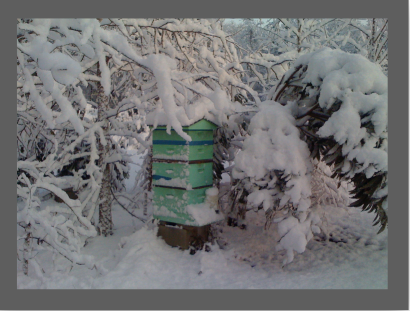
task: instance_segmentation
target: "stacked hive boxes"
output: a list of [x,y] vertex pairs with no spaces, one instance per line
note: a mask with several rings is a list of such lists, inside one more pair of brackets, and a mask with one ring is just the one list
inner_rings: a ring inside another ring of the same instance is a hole
[[153,153],[152,174],[153,196],[154,218],[167,222],[192,226],[199,226],[198,223],[187,210],[187,206],[197,204],[204,203],[206,196],[205,191],[213,186],[213,131],[218,126],[208,121],[203,119],[189,126],[184,126],[183,129],[193,140],[189,143],[182,138],[172,129],[171,135],[167,134],[165,126],[158,126],[153,132]]

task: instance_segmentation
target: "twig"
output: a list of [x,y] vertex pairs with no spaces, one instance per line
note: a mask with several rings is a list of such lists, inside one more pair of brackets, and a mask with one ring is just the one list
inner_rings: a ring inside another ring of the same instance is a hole
[[147,221],[145,220],[144,220],[138,217],[133,214],[122,205],[116,197],[112,189],[112,187],[110,187],[111,192],[114,198],[121,207],[128,213],[132,216],[138,219],[144,223]]

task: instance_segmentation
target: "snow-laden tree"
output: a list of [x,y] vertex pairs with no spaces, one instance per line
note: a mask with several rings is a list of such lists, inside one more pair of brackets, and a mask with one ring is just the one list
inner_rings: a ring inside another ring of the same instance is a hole
[[258,92],[260,97],[264,97],[265,93],[274,85],[289,68],[289,64],[295,60],[298,54],[296,50],[288,49],[290,50],[280,53],[273,48],[272,41],[264,27],[266,23],[266,19],[244,19],[237,23],[228,22],[224,22],[224,30],[235,40],[240,62],[244,69],[242,80],[252,88]]
[[247,19],[237,19],[234,21],[224,21],[223,28],[226,33],[230,34],[237,44],[242,48],[250,52],[250,53],[254,53],[263,49],[266,48],[266,35],[262,27],[264,23],[264,19],[245,18]]
[[321,47],[329,47],[333,49],[340,49],[345,52],[361,54],[381,66],[386,74],[388,67],[388,47],[387,43],[388,25],[388,20],[383,18],[361,19],[333,18],[323,19],[301,18],[272,18],[270,19],[242,19],[235,22],[226,23],[225,28],[240,45],[245,56],[258,59],[266,62],[274,57],[282,56],[279,62],[270,71],[257,65],[260,61],[246,67],[251,78],[249,82],[257,86],[259,92],[264,86],[269,87],[270,80],[280,79],[284,72],[288,70],[292,64],[300,55],[312,52]]
[[[103,27],[98,20],[19,20],[17,24],[17,97],[19,154],[17,166],[18,174],[18,196],[26,202],[25,207],[18,212],[18,223],[26,229],[26,240],[36,239],[76,263],[83,263],[84,259],[78,253],[85,239],[96,235],[95,228],[91,225],[95,212],[99,210],[99,230],[105,235],[112,233],[111,204],[111,179],[114,174],[114,184],[126,171],[124,155],[111,139],[113,135],[129,136],[139,139],[137,132],[138,126],[132,123],[120,122],[117,117],[121,112],[137,107],[140,103],[128,98],[118,102],[118,89],[132,81],[132,76],[126,76],[124,68],[129,62],[122,62],[118,52],[112,46],[120,45],[118,49],[126,53],[134,52],[123,34],[111,26]],[[51,211],[46,207],[41,206],[36,188],[43,188],[55,194],[69,207]],[[92,91],[96,93],[93,100],[86,100],[80,86],[87,86],[88,82],[95,83]],[[79,159],[85,160],[82,166],[69,170],[69,176],[62,176],[61,172]],[[72,188],[80,194],[78,200],[71,200],[61,189]],[[90,104],[97,112],[94,120],[83,116]],[[111,88],[111,80],[119,79],[118,74],[123,81],[116,81],[115,86]],[[38,211],[42,214],[43,222],[39,221]],[[24,259],[29,250],[25,246]],[[33,148],[37,155],[33,157]],[[119,94],[124,97],[124,91]]]
[[275,18],[267,20],[263,23],[254,24],[266,33],[265,42],[269,42],[270,52],[275,55],[291,51],[295,51],[299,54],[303,54],[314,51],[315,49],[323,47],[329,47],[333,49],[339,49],[351,53],[357,53],[382,66],[383,70],[387,71],[388,55],[387,37],[388,31],[388,20],[383,18],[361,19],[342,19],[338,18],[324,19],[298,18],[298,19]]
[[[121,179],[128,170],[124,164],[129,160],[119,147],[122,137],[131,137],[140,149],[149,146],[142,132],[147,129],[144,116],[150,111],[155,123],[165,124],[187,140],[192,140],[181,128],[185,121],[205,117],[233,131],[238,128],[235,122],[235,116],[228,118],[235,110],[234,98],[259,103],[257,93],[240,80],[242,68],[233,42],[226,38],[217,20],[165,19],[83,19],[45,20],[18,20],[17,55],[18,139],[20,139],[18,169],[18,195],[26,201],[26,207],[19,212],[19,224],[29,230],[25,235],[44,241],[54,248],[66,246],[64,255],[70,254],[75,257],[65,256],[78,264],[79,246],[84,245],[84,240],[95,235],[94,227],[89,226],[98,210],[99,215],[98,228],[102,235],[112,234],[111,204],[113,199],[111,187],[121,188]],[[50,234],[39,237],[45,226],[30,215],[39,210],[49,222],[71,220],[69,233],[74,233],[74,238],[59,234],[61,230],[55,226],[51,226],[60,245],[49,243]],[[66,205],[73,207],[67,214],[65,207],[57,212],[50,212],[39,203],[37,188],[47,189],[63,200]],[[139,118],[137,122],[124,117],[125,111],[138,109]],[[73,188],[79,197],[72,201],[61,189]],[[80,159],[82,163],[73,169],[72,164]],[[36,150],[41,151],[40,157],[34,158]]]
[[280,247],[286,249],[288,255],[285,264],[293,261],[293,251],[303,252],[313,232],[318,232],[318,216],[310,210],[312,158],[323,156],[323,160],[329,165],[333,165],[334,175],[340,178],[351,179],[355,186],[352,192],[356,201],[350,206],[359,206],[376,214],[375,223],[381,226],[379,232],[383,231],[387,224],[387,79],[379,67],[362,56],[325,48],[300,57],[268,96],[268,100],[259,105],[261,109],[251,121],[249,129],[250,136],[245,139],[242,152],[236,157],[233,177],[238,179],[242,189],[248,193],[247,202],[248,206],[257,208],[262,207],[267,213],[268,218],[278,222],[278,230],[281,237]]
[[373,62],[380,65],[387,74],[388,67],[388,18],[370,18],[372,19],[360,20],[351,20],[349,24],[350,28],[351,29],[356,29],[356,35],[352,30],[349,32],[352,33],[350,41],[361,53],[363,55]]

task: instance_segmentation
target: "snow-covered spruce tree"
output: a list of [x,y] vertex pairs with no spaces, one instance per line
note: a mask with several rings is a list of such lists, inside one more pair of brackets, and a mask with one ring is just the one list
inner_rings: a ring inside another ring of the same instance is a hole
[[312,158],[322,159],[329,165],[334,165],[335,177],[351,179],[355,187],[352,191],[356,200],[351,206],[363,206],[364,210],[376,212],[375,224],[381,223],[380,233],[387,226],[387,79],[379,67],[362,56],[325,48],[300,57],[295,63],[293,68],[286,73],[278,86],[269,93],[268,101],[261,103],[261,109],[251,121],[249,132],[250,136],[245,139],[242,152],[236,157],[233,177],[237,178],[242,186],[249,194],[247,199],[249,207],[264,208],[269,219],[279,223],[278,230],[281,237],[279,247],[288,250],[284,264],[293,261],[294,251],[303,252],[313,232],[318,232],[319,217],[310,211]]

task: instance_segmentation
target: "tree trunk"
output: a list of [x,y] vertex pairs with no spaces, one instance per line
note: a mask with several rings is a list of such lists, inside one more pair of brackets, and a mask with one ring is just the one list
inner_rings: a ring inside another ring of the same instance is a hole
[[[104,136],[106,140],[106,145],[103,146],[100,139],[99,148],[100,156],[98,165],[102,170],[103,175],[99,197],[99,223],[98,227],[101,235],[105,236],[113,234],[113,227],[111,205],[112,201],[111,186],[111,178],[110,165],[104,162],[108,158],[111,145],[110,139],[108,134],[109,128],[109,122],[106,117],[106,113],[109,109],[109,96],[105,95],[102,85],[99,82],[98,89],[98,97],[97,101],[98,105],[98,122],[104,122],[102,127]],[[98,74],[100,71],[98,67]]]
[[302,49],[301,46],[302,41],[301,38],[302,35],[301,32],[302,27],[300,19],[297,19],[298,23],[298,29],[297,40],[297,44],[298,48],[297,49],[298,53],[300,53]]
[[153,155],[153,150],[152,145],[147,156],[149,160],[148,169],[148,174],[147,174],[149,179],[147,192],[146,190],[145,195],[145,204],[143,210],[143,215],[146,216],[148,215],[148,207],[147,209],[149,202],[148,192],[149,194],[152,190],[152,165],[153,159],[152,161]]
[[26,233],[26,237],[24,242],[23,257],[23,267],[22,267],[24,275],[28,276],[28,266],[29,262],[28,262],[31,252],[31,240],[32,235],[31,230],[31,224],[29,223],[26,227],[25,229]]
[[105,165],[104,171],[103,172],[103,176],[102,183],[99,195],[99,227],[101,235],[105,236],[113,234],[113,227],[111,207],[112,198],[110,186],[110,169],[109,165]]
[[369,54],[368,58],[372,61],[374,62],[376,61],[375,56],[375,52],[376,46],[375,42],[376,34],[376,20],[374,17],[372,20],[372,29],[371,36],[369,42]]

